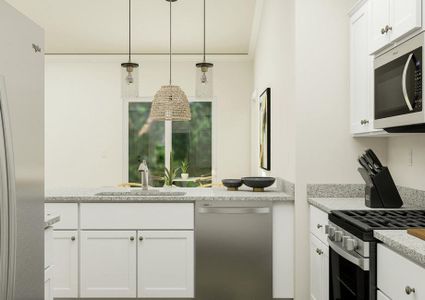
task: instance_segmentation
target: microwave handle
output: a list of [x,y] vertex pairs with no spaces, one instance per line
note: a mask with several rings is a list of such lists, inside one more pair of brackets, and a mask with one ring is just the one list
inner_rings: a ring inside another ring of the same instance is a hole
[[408,58],[404,67],[403,73],[402,76],[402,88],[404,99],[410,111],[413,111],[413,108],[410,102],[410,101],[409,97],[407,93],[406,80],[407,73],[409,64],[412,59],[413,55],[413,53],[411,53]]

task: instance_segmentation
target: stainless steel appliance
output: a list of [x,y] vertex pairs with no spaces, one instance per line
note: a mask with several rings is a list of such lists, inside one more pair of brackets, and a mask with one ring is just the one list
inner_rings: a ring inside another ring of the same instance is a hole
[[383,128],[390,132],[404,131],[423,131],[425,120],[425,113],[423,109],[423,93],[422,84],[424,35],[425,33],[422,33],[401,44],[382,55],[375,58],[374,65],[374,124],[375,128]]
[[242,300],[251,299],[272,300],[272,203],[265,201],[198,201],[196,205],[195,227],[196,247],[196,263],[195,294],[197,300]]
[[329,248],[330,284],[330,291],[329,295],[331,300],[375,300],[377,296],[377,245],[378,241],[373,237],[373,230],[394,230],[425,226],[425,211],[421,210],[354,210],[352,211],[332,211],[329,217],[329,225],[325,228],[328,235]]
[[44,38],[43,30],[4,1],[0,1],[0,35],[2,42],[0,49],[0,300],[39,300],[44,298],[44,152],[44,54],[42,53]]

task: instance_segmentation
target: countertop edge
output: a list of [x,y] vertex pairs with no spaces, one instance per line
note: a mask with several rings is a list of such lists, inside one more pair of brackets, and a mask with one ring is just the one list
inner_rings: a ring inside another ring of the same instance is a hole
[[[415,237],[408,234],[406,230],[397,230],[391,231],[379,230],[375,230],[374,233],[374,237],[384,243],[387,247],[405,257],[409,259],[422,267],[425,267],[425,245],[425,241]],[[396,240],[394,237],[388,236],[391,234],[397,234],[398,238]],[[424,252],[421,252],[416,249],[421,248]]]

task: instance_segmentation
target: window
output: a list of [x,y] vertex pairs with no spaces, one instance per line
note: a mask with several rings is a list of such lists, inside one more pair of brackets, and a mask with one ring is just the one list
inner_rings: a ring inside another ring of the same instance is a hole
[[171,151],[173,152],[173,165],[175,168],[180,167],[182,161],[187,160],[189,163],[189,180],[183,180],[180,178],[181,170],[178,171],[176,185],[183,186],[199,186],[201,180],[202,184],[207,184],[211,182],[212,168],[212,102],[200,101],[191,101],[190,105],[192,116],[192,120],[185,122],[152,122],[148,119],[151,106],[151,102],[146,101],[128,102],[128,182],[140,182],[140,176],[138,166],[143,160],[147,161],[150,171],[150,185],[157,187],[163,186],[164,183],[162,179],[164,172],[164,167],[169,167],[170,162],[167,160]]

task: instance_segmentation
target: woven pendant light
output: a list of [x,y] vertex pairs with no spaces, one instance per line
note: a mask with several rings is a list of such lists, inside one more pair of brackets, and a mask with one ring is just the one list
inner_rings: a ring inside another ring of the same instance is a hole
[[191,120],[191,113],[188,98],[182,89],[178,86],[172,84],[172,42],[172,21],[172,3],[178,0],[165,0],[170,3],[170,49],[169,53],[170,61],[170,76],[169,85],[164,85],[155,95],[152,104],[150,115],[150,119],[154,121],[186,121]]

